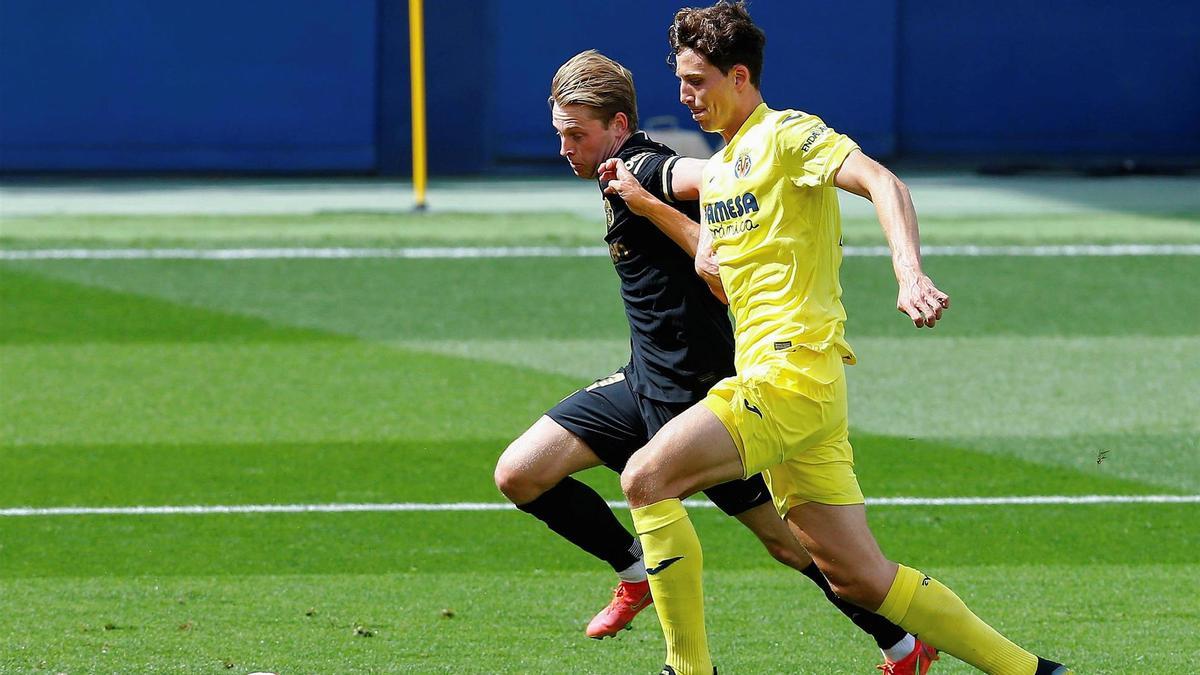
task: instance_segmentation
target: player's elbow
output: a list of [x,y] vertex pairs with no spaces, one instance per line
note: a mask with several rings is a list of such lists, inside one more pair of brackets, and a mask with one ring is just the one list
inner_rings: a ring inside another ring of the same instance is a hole
[[907,185],[889,170],[880,165],[868,184],[869,188],[869,199],[877,204],[883,201],[898,201],[902,203],[906,201],[911,201],[911,194]]
[[874,194],[887,196],[898,200],[902,202],[911,201],[911,194],[907,185],[889,169],[877,163],[872,182],[872,190]]

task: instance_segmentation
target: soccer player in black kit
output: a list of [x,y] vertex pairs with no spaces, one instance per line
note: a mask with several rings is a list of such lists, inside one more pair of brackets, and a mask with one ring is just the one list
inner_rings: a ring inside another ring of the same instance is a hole
[[[629,210],[621,198],[602,186],[609,252],[621,282],[621,292],[631,331],[631,360],[626,366],[567,397],[551,409],[504,451],[497,464],[494,481],[508,499],[575,545],[612,566],[620,580],[610,604],[591,621],[585,633],[592,638],[610,637],[627,628],[637,613],[652,603],[646,576],[659,570],[645,568],[638,539],[622,525],[600,495],[570,474],[602,464],[620,473],[631,456],[671,419],[703,398],[712,384],[733,373],[733,335],[725,304],[693,270],[697,233],[663,223],[662,228]],[[549,101],[563,156],[580,178],[595,179],[603,161],[616,156],[647,191],[698,222],[698,196],[695,186],[704,161],[682,158],[637,129],[636,97],[630,72],[594,50],[575,55],[556,72]],[[929,668],[929,649],[886,619],[839,599],[774,508],[762,476],[717,485],[704,492],[715,505],[747,526],[778,561],[803,573],[821,588],[828,599],[879,644],[891,673],[914,673],[915,656],[923,653],[919,675]]]

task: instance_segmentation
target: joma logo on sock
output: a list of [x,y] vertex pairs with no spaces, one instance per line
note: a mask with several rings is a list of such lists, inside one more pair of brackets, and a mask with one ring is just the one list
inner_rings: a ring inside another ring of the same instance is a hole
[[671,565],[678,561],[684,559],[681,555],[680,557],[674,557],[663,560],[657,566],[649,568],[646,571],[648,575],[656,575]]

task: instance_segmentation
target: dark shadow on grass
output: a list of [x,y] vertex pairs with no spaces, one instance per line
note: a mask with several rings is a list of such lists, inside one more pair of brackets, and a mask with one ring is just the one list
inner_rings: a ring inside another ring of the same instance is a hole
[[184,305],[141,295],[113,291],[49,278],[0,265],[0,344],[127,343],[168,342],[178,343],[347,341],[353,339],[319,331],[278,325],[261,319]]

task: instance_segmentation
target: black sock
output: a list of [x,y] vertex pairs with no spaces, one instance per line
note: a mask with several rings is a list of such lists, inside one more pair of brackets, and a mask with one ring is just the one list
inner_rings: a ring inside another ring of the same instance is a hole
[[897,644],[907,634],[905,630],[878,615],[840,598],[832,590],[827,579],[823,575],[816,564],[812,563],[801,572],[818,585],[832,604],[862,630],[873,638],[880,649],[887,649]]
[[619,572],[634,564],[640,557],[640,543],[618,520],[602,497],[591,488],[574,478],[567,477],[533,501],[517,507],[542,521],[553,531],[585,551],[611,565],[615,571]]
[[1056,669],[1062,667],[1062,664],[1039,657],[1038,658],[1035,675],[1052,675]]

